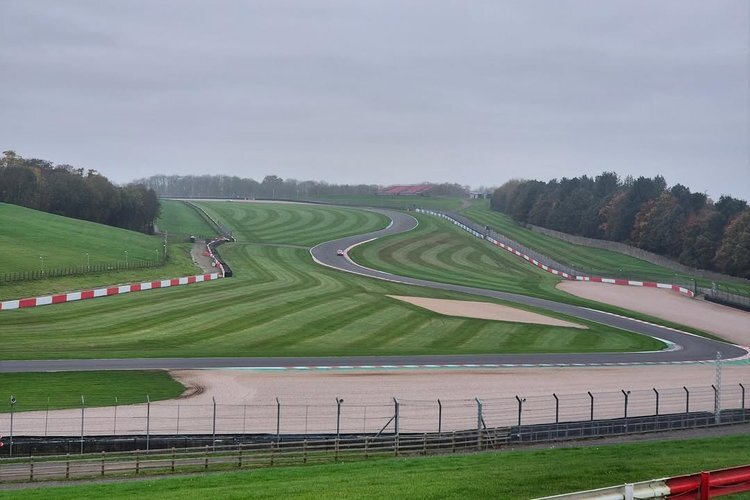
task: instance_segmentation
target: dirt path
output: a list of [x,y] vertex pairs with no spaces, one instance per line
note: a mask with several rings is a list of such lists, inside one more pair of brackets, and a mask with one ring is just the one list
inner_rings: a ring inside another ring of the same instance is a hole
[[191,249],[191,256],[194,263],[201,268],[204,273],[211,273],[216,271],[216,269],[213,265],[213,260],[209,256],[205,255],[208,251],[206,243],[203,241],[196,241]]
[[750,345],[750,313],[697,299],[693,299],[669,290],[642,287],[614,285],[601,283],[573,281],[562,281],[557,288],[576,296],[621,307],[699,329],[716,335],[728,341],[745,346]]

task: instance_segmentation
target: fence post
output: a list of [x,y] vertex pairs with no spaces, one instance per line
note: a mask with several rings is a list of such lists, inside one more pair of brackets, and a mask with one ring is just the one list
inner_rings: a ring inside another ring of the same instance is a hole
[[477,450],[482,450],[482,435],[483,413],[483,405],[481,400],[477,397],[474,398],[477,404]]
[[116,436],[117,422],[117,415],[118,403],[118,399],[115,395],[114,415],[113,420],[114,420],[113,425],[113,435]]
[[437,399],[438,407],[438,433],[440,434],[442,430],[442,404],[440,399]]
[[686,396],[686,400],[685,413],[688,414],[689,412],[689,391],[686,386],[683,386]]
[[590,420],[593,421],[594,419],[594,398],[593,394],[589,391],[588,390],[588,394],[590,398]]
[[105,456],[106,452],[103,450],[102,449],[101,456],[101,476],[103,477],[105,474]]
[[50,402],[50,398],[48,395],[47,402],[45,417],[45,437],[47,436],[48,426],[49,406]]
[[[522,418],[522,408],[523,404],[526,400],[526,398],[520,398],[520,397],[516,395],[515,397],[518,403],[518,424],[516,424],[520,427],[521,426]],[[519,428],[519,432],[520,434],[520,430]]]
[[180,423],[180,405],[178,402],[177,409],[176,429],[176,435],[179,435]]
[[215,439],[216,431],[216,404],[215,397],[212,397],[212,405],[213,409],[212,418],[212,447],[215,451],[216,437]]
[[399,434],[399,416],[400,404],[398,400],[399,399],[393,398],[394,404],[394,433],[397,437]]
[[659,392],[655,389],[657,388],[652,388],[652,389],[655,394],[655,415],[658,416],[659,416],[659,396],[660,398]]
[[555,424],[559,424],[559,400],[558,396],[554,393],[553,392],[553,396],[555,400]]
[[624,419],[627,419],[628,402],[629,396],[631,391],[626,391],[621,389],[621,391],[624,396]]
[[150,398],[148,394],[146,395],[147,399],[147,410],[146,433],[146,450],[148,451],[150,448]]
[[340,433],[340,423],[341,409],[341,405],[344,401],[344,400],[337,397],[336,398],[337,409],[336,428],[336,433],[337,441],[338,441]]
[[745,388],[744,386],[741,382],[739,385],[741,389],[741,401],[742,419],[743,424],[745,420]]
[[276,400],[277,406],[276,431],[276,436],[277,444],[280,439],[280,402],[277,396]]
[[722,379],[721,381],[722,359],[721,352],[716,352],[716,379],[714,412],[715,416],[715,424],[721,424],[721,389]]
[[16,398],[15,395],[11,395],[10,398],[11,415],[10,418],[10,427],[9,456],[11,457],[13,456],[14,432],[14,410],[16,402]]
[[81,427],[80,450],[80,454],[83,454],[84,450],[84,433],[85,411],[85,402],[84,397],[85,396],[81,395]]

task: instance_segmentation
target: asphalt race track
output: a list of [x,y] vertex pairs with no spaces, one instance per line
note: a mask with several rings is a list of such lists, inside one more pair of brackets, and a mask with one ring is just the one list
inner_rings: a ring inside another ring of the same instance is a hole
[[666,364],[714,361],[718,351],[725,360],[746,356],[747,351],[738,346],[701,337],[648,323],[590,309],[527,296],[399,276],[359,266],[347,257],[337,255],[337,249],[347,249],[375,238],[412,230],[417,224],[416,219],[403,212],[373,208],[368,209],[385,215],[393,221],[386,229],[366,234],[348,237],[320,244],[310,250],[314,260],[320,264],[346,272],[413,285],[459,292],[498,299],[548,310],[661,339],[669,344],[670,348],[656,352],[567,354],[384,356],[329,357],[299,358],[150,358],[124,359],[50,360],[0,361],[0,372],[59,371],[145,369],[271,368],[306,369],[400,367],[488,367],[516,365],[597,366],[632,364]]

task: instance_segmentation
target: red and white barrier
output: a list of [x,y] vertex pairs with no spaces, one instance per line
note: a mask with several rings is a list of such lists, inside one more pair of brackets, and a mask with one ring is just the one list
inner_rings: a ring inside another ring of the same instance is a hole
[[460,222],[442,213],[421,209],[417,209],[418,212],[424,213],[442,218],[448,220],[468,232],[477,237],[485,239],[491,243],[523,259],[529,263],[545,271],[569,280],[587,281],[619,285],[649,287],[655,288],[668,289],[678,292],[690,297],[694,297],[694,292],[688,288],[678,285],[644,281],[585,276],[574,276],[562,271],[557,270],[544,264],[529,256],[511,247],[490,237],[480,233]]
[[750,491],[750,465],[699,473],[690,475],[658,479],[636,483],[547,497],[537,500],[542,500],[605,499],[620,499],[624,500],[666,498],[678,498],[688,500],[700,500],[713,498],[726,495]]
[[0,310],[8,310],[33,307],[77,301],[141,291],[198,283],[217,279],[221,276],[217,273],[198,275],[139,283],[115,286],[36,297],[4,301],[0,302]]

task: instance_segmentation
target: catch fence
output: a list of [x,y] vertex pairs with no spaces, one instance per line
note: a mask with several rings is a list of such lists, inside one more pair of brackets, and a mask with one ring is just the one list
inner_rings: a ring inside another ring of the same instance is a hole
[[13,454],[14,441],[19,437],[77,436],[82,443],[89,437],[143,435],[147,440],[154,435],[186,436],[191,435],[270,435],[280,439],[285,435],[324,435],[438,433],[476,429],[500,428],[620,419],[627,421],[643,417],[670,415],[692,416],[706,414],[721,416],[723,411],[738,410],[744,416],[747,408],[745,385],[741,383],[721,386],[696,387],[559,394],[440,400],[394,399],[377,403],[350,403],[339,397],[328,404],[291,402],[278,399],[270,404],[226,404],[213,401],[209,404],[197,404],[179,401],[145,402],[138,404],[115,404],[105,407],[87,407],[82,396],[80,407],[62,410],[25,404],[22,399],[16,399],[0,416],[0,435],[4,435],[5,447],[0,449],[1,454]]

